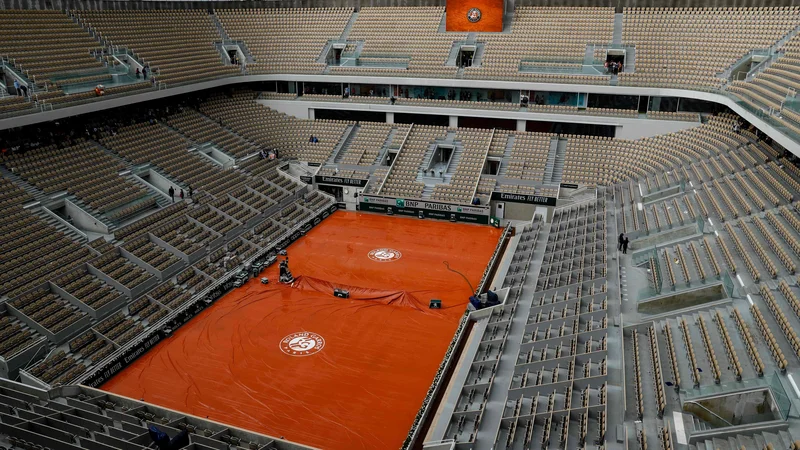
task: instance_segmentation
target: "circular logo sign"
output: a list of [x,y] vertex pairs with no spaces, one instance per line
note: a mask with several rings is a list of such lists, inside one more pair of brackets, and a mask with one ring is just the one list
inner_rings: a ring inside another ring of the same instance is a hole
[[469,10],[467,14],[467,18],[470,22],[475,23],[481,20],[482,14],[480,9],[476,8],[473,8]]
[[279,345],[280,349],[286,354],[292,356],[305,356],[312,355],[319,352],[324,348],[325,342],[324,338],[318,334],[311,332],[297,332],[289,335],[283,338]]
[[368,253],[368,257],[374,261],[381,262],[390,262],[395,261],[400,259],[402,255],[400,251],[394,249],[388,248],[381,248],[372,250]]

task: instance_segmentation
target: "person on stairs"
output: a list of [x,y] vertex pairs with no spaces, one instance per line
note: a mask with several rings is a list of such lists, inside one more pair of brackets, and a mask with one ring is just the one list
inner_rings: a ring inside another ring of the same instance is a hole
[[175,192],[174,187],[170,187],[168,191],[168,193],[173,203],[174,203],[174,196]]
[[626,237],[625,237],[622,244],[622,248],[623,254],[627,254],[627,251],[629,243],[629,239]]
[[624,233],[620,233],[620,234],[618,238],[618,250],[622,250],[623,243],[624,239]]

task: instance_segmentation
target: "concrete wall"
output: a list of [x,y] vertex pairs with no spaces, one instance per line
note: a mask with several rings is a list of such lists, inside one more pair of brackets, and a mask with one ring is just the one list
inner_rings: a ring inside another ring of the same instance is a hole
[[634,123],[628,123],[616,127],[615,137],[621,139],[627,139],[634,140],[678,131],[699,126],[700,122],[690,122],[661,120],[639,119]]
[[105,234],[109,234],[108,226],[92,215],[67,199],[64,199],[64,205],[66,213],[72,218],[72,222],[78,229]]
[[317,107],[324,108],[324,103],[329,103],[338,104],[334,102],[315,102],[297,101],[263,100],[256,100],[256,102],[267,106],[276,111],[302,119],[313,119],[313,114],[310,114],[311,104],[318,105]]
[[175,189],[175,195],[176,201],[180,200],[179,195],[180,189],[183,187],[176,183],[157,172],[156,170],[151,169],[147,171],[148,178],[147,182],[168,196],[169,188],[172,187]]
[[535,205],[519,203],[495,201],[490,201],[492,215],[496,215],[496,207],[497,203],[504,203],[505,206],[504,219],[509,220],[513,220],[530,221],[533,217],[534,212],[536,211],[537,206]]

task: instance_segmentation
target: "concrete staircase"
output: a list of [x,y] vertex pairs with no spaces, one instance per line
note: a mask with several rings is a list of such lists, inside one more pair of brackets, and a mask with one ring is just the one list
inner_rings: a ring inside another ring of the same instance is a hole
[[398,128],[393,126],[390,131],[378,154],[377,159],[371,163],[374,164],[380,164],[380,162],[384,160],[394,138],[397,134]]
[[426,199],[430,199],[435,187],[435,185],[431,184],[426,184],[422,191],[421,198]]
[[612,45],[622,45],[623,20],[624,14],[622,13],[616,13],[614,19],[614,28],[612,40]]
[[562,182],[563,170],[565,161],[566,153],[567,139],[559,138],[557,144],[557,149],[550,181],[555,184]]
[[343,30],[342,34],[340,36],[340,40],[344,40],[343,41],[347,39],[358,17],[359,13],[360,12],[355,11],[351,15],[348,22]]
[[544,179],[543,180],[545,183],[552,182],[552,180],[555,168],[555,163],[559,140],[558,138],[552,138],[551,141],[547,159],[546,159]]
[[62,220],[56,219],[53,215],[54,213],[46,211],[44,208],[39,207],[32,211],[45,222],[77,243],[85,243],[89,241],[86,236],[81,234],[71,227],[66,225]]
[[170,200],[166,194],[152,187],[151,185],[143,183],[141,179],[132,175],[128,177],[129,181],[130,181],[139,185],[143,188],[147,190],[149,196],[154,197],[159,208],[164,208],[172,204],[171,200]]
[[115,223],[104,215],[96,211],[87,204],[77,197],[73,195],[70,195],[65,198],[82,209],[86,212],[92,215],[93,217],[107,226],[110,232],[117,228],[117,224]]
[[791,435],[785,431],[779,431],[778,433],[770,432],[763,432],[751,435],[746,435],[738,434],[734,436],[714,438],[707,439],[690,446],[692,450],[762,450],[766,448],[771,444],[775,450],[789,449],[793,441]]
[[455,172],[459,164],[461,156],[463,153],[463,146],[458,142],[454,142],[455,145],[453,153],[450,158],[446,173],[446,177],[449,179]]
[[0,166],[0,174],[5,178],[11,181],[19,188],[23,190],[29,194],[36,201],[40,202],[47,199],[47,195],[32,185],[28,183],[20,177],[7,169],[3,166]]
[[349,147],[357,134],[360,127],[359,125],[351,124],[346,126],[346,128],[339,141],[325,164],[332,164],[340,162],[346,151],[345,149]]
[[511,157],[516,136],[514,134],[510,134],[507,136],[507,140],[503,156],[500,165],[498,172],[498,177],[504,177],[507,171],[509,161]]
[[219,34],[223,41],[227,41],[231,40],[224,27],[218,17],[214,12],[210,12],[209,15],[213,24],[214,24]]

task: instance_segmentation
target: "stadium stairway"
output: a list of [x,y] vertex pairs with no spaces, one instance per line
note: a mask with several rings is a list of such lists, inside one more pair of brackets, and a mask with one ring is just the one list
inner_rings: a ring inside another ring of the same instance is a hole
[[128,178],[131,181],[136,183],[140,185],[147,190],[148,194],[149,195],[156,199],[156,203],[159,208],[164,208],[172,204],[167,194],[155,188],[148,183],[143,183],[143,180],[137,176],[129,175]]
[[498,177],[504,177],[506,174],[508,166],[508,162],[510,161],[513,150],[514,143],[516,138],[516,135],[509,133],[507,137],[507,140],[503,155],[498,172]]
[[8,170],[5,166],[0,165],[0,175],[7,179],[11,181],[18,187],[22,189],[37,201],[40,202],[47,199],[47,195],[22,179],[22,178]]
[[463,144],[459,141],[454,141],[454,150],[449,162],[446,173],[446,178],[449,180],[455,173],[460,161],[461,157],[463,153]]
[[536,240],[527,264],[521,267],[528,267],[525,275],[519,280],[522,284],[517,287],[521,291],[514,310],[506,340],[497,364],[493,381],[494,386],[503,388],[490,389],[485,408],[475,437],[474,448],[494,448],[495,442],[505,409],[508,392],[504,386],[510,386],[513,378],[532,303],[547,244],[547,237],[550,232],[550,223],[542,223],[538,232],[539,236]]
[[701,441],[689,447],[692,450],[768,450],[791,449],[794,442],[789,434],[784,431],[779,431],[778,433],[764,432],[748,436],[738,434],[734,436],[712,438]]
[[350,146],[358,133],[360,129],[360,125],[356,124],[348,124],[340,139],[339,143],[337,144],[327,161],[326,164],[330,164],[339,163],[347,152]]
[[230,41],[231,39],[224,28],[221,22],[213,10],[209,10],[209,15],[211,20],[218,32],[223,41]]
[[92,208],[87,204],[77,197],[73,195],[70,195],[65,198],[73,203],[88,213],[108,227],[109,232],[113,232],[117,228],[117,224],[106,217],[106,215],[99,213]]
[[378,153],[376,160],[370,163],[374,165],[376,164],[380,164],[385,159],[392,142],[398,131],[398,127],[392,127],[389,132],[386,139]]
[[358,17],[359,13],[358,11],[354,11],[351,15],[349,19],[340,36],[340,40],[344,41],[347,39]]
[[223,129],[249,143],[257,147],[257,148],[261,148],[260,145],[248,138],[248,137],[241,134],[224,124],[220,121],[213,118],[209,116],[204,113],[199,109],[194,108],[193,110],[200,116],[209,121],[219,126]]
[[[545,182],[552,182],[553,177],[554,175],[556,158],[558,151],[559,143],[559,139],[554,136],[551,140],[548,154],[545,165],[545,172],[543,180]],[[563,160],[562,162],[562,169],[563,167]]]
[[622,39],[623,23],[624,13],[616,13],[614,16],[614,28],[612,40],[612,45],[622,45]]
[[554,161],[553,169],[551,173],[551,183],[557,184],[561,182],[566,155],[567,139],[559,138],[557,141],[557,146],[556,153]]
[[79,244],[88,242],[87,236],[79,232],[74,228],[66,225],[63,220],[60,220],[54,217],[54,214],[40,207],[35,209],[35,213],[49,225]]

